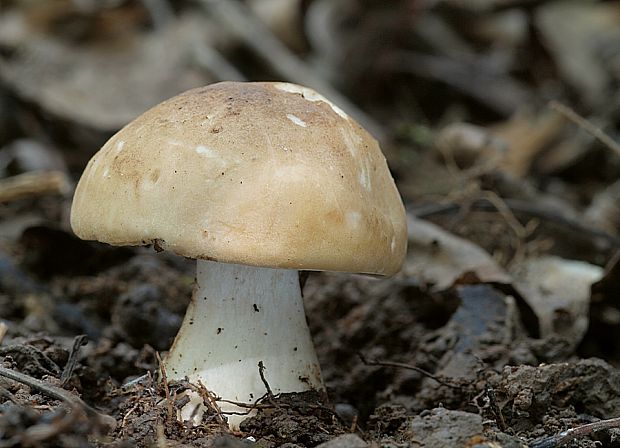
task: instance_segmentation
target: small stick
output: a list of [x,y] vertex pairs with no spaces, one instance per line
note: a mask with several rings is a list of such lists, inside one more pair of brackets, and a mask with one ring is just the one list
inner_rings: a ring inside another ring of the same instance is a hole
[[[530,201],[514,199],[502,199],[506,205],[514,214],[538,219],[567,229],[576,233],[590,236],[592,238],[598,238],[605,241],[608,245],[615,248],[620,247],[620,238],[605,231],[600,229],[585,225],[570,217],[559,214],[544,207],[534,204]],[[448,214],[456,212],[460,210],[461,206],[455,203],[449,203],[445,204],[432,204],[411,210],[412,214],[418,218],[425,219],[433,215]],[[494,204],[490,203],[485,198],[481,198],[475,201],[470,205],[474,209],[484,211],[498,211]]]
[[8,329],[8,325],[5,323],[0,321],[0,344],[2,344],[2,342],[7,333]]
[[258,364],[260,378],[264,385],[266,389],[268,396],[270,400],[274,398],[274,395],[271,389],[269,384],[266,379],[264,373],[265,367],[263,362],[261,359]]
[[492,411],[496,418],[496,421],[500,430],[505,433],[507,427],[506,423],[500,408],[499,408],[493,388],[487,384],[485,387],[485,393],[489,400],[489,404]]
[[100,413],[76,396],[58,387],[47,384],[40,380],[4,367],[0,367],[0,376],[7,378],[26,385],[36,390],[53,399],[62,401],[74,407],[83,408],[88,416],[96,418],[101,424],[111,429],[116,428],[116,422],[113,417]]
[[217,417],[219,425],[226,423],[226,420],[222,413],[221,409],[217,403],[217,397],[215,393],[207,389],[204,385],[200,379],[198,382],[198,392],[202,399],[204,403],[214,411]]
[[358,356],[359,356],[363,364],[371,366],[393,367],[406,369],[415,371],[427,377],[432,379],[441,384],[451,388],[458,389],[462,389],[462,387],[458,385],[451,384],[446,382],[440,378],[425,370],[416,366],[411,365],[404,363],[387,361],[369,360],[365,357],[362,353],[358,352]]
[[356,432],[358,420],[358,416],[359,415],[355,414],[352,419],[351,425],[349,429],[349,432],[352,433]]
[[[217,399],[217,402],[221,402],[231,404],[243,408],[248,409],[248,411],[246,412],[222,411],[222,414],[231,415],[248,415],[252,410],[257,409],[271,409],[277,407],[274,405],[257,403],[260,399],[255,402],[256,403],[250,404],[231,400],[221,399]],[[266,395],[260,398],[263,399]]]
[[515,216],[504,200],[496,193],[492,191],[482,191],[480,194],[480,199],[486,200],[494,206],[498,212],[504,219],[508,225],[513,231],[517,237],[521,240],[528,236],[528,231]]
[[2,179],[0,179],[0,203],[4,202],[8,202],[26,197],[40,196],[50,194],[65,194],[69,192],[70,188],[70,184],[66,174],[61,171],[38,171],[34,172],[29,172]]
[[620,417],[604,420],[584,425],[564,431],[556,435],[537,440],[529,444],[530,448],[555,448],[564,445],[577,438],[589,435],[595,431],[606,429],[620,428]]
[[127,413],[123,416],[121,424],[121,428],[124,428],[126,424],[128,417],[139,407],[140,403],[141,402],[137,402]]
[[68,360],[62,373],[60,378],[62,387],[65,387],[68,382],[73,374],[78,358],[79,349],[84,345],[86,339],[86,335],[79,335],[75,337]]
[[159,352],[155,352],[155,355],[160,368],[161,376],[161,381],[162,379],[167,405],[167,416],[169,423],[172,418],[175,415],[172,402],[166,374],[165,365],[160,356]]
[[600,128],[596,126],[590,121],[576,113],[574,110],[563,104],[557,101],[549,101],[549,107],[553,110],[559,113],[583,129],[617,154],[620,155],[620,144],[614,140]]
[[141,376],[140,376],[129,381],[121,385],[121,390],[126,390],[130,389],[135,386],[143,383],[150,379],[150,375],[149,374],[145,374]]

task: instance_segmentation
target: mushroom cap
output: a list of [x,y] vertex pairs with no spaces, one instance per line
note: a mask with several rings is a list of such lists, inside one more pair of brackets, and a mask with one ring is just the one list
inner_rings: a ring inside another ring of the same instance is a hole
[[406,251],[406,221],[404,207],[377,141],[342,110],[311,89],[288,83],[245,83],[223,82],[188,91],[163,102],[144,113],[115,134],[89,162],[77,186],[71,212],[71,226],[81,239],[96,240],[118,246],[154,244],[190,258],[277,268],[339,271],[391,275],[400,270]]

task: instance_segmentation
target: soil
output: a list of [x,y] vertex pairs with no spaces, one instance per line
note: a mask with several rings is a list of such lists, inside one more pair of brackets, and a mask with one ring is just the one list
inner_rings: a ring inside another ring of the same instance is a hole
[[[159,446],[164,440],[167,446],[316,446],[353,431],[366,442],[389,446],[520,446],[565,428],[615,416],[620,406],[620,372],[601,359],[577,359],[565,350],[562,339],[532,339],[520,323],[513,298],[492,285],[462,285],[450,293],[432,293],[408,277],[385,280],[353,275],[311,273],[304,286],[308,318],[328,389],[329,400],[316,394],[287,394],[262,401],[257,415],[243,422],[240,432],[230,433],[223,419],[214,411],[198,426],[180,425],[174,417],[185,389],[196,386],[177,384],[166,388],[156,380],[158,350],[165,350],[176,332],[192,289],[192,262],[147,249],[118,249],[81,241],[57,229],[39,227],[4,254],[1,267],[3,320],[10,328],[0,347],[2,366],[65,389],[117,421],[112,432],[98,420],[22,383],[0,379],[3,401],[0,425],[3,446]],[[42,264],[41,259],[61,243],[68,258],[97,250],[95,265]],[[616,446],[612,433],[599,436],[610,446]],[[595,446],[594,440],[581,441],[572,446]],[[87,335],[78,345],[74,343],[78,334]]]

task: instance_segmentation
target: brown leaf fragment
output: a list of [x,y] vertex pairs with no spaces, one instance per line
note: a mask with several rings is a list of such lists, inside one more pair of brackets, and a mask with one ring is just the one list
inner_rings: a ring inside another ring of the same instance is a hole
[[467,278],[469,283],[479,282],[484,283],[490,282],[507,284],[511,283],[511,278],[493,259],[489,254],[474,244],[468,241],[451,234],[437,226],[426,221],[409,216],[408,220],[409,234],[409,257],[405,264],[404,271],[407,275],[419,277],[421,281],[431,285],[433,290],[438,291],[444,290],[449,288],[461,279]]

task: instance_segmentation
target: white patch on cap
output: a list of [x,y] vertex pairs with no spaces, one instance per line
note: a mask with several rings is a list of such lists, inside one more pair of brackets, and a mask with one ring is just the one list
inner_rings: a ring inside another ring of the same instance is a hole
[[176,146],[180,146],[183,144],[180,141],[172,139],[171,139],[167,142],[171,145]]
[[[359,142],[359,138],[351,133],[350,131],[343,128],[341,128],[341,134],[347,149],[354,159],[357,160],[358,156],[357,143]],[[357,140],[358,141],[354,141],[354,139]]]
[[208,157],[214,157],[212,158],[218,157],[218,156],[217,152],[213,149],[202,145],[198,145],[195,149],[196,153],[207,156]]
[[295,124],[302,127],[307,127],[307,124],[303,120],[296,116],[292,114],[286,114],[287,118]]
[[394,252],[396,247],[396,243],[395,238],[393,235],[391,241],[390,246],[391,252]]
[[110,169],[106,168],[103,173],[103,177],[106,178],[110,178],[109,171],[109,170]]
[[341,132],[345,146],[358,166],[359,174],[358,180],[361,186],[368,191],[372,191],[370,162],[366,153],[360,153],[359,149],[362,144],[360,137],[347,130],[342,127]]
[[362,169],[359,176],[359,181],[362,186],[368,191],[372,190],[371,186],[370,177],[368,171],[365,167],[362,167]]
[[361,214],[355,211],[351,211],[346,213],[346,219],[349,226],[355,228],[359,227],[361,220]]
[[295,84],[287,83],[277,83],[273,86],[279,90],[291,93],[301,94],[304,99],[315,102],[319,101],[324,102],[330,106],[334,112],[343,118],[349,119],[348,115],[342,109],[320,94],[313,90],[309,88],[300,86]]
[[119,154],[123,149],[125,144],[125,141],[123,140],[119,140],[116,145],[116,150]]

